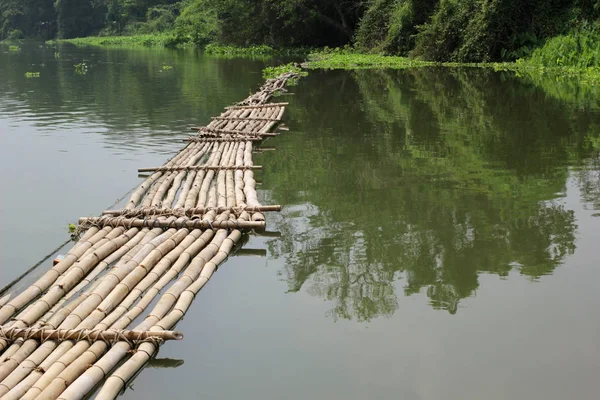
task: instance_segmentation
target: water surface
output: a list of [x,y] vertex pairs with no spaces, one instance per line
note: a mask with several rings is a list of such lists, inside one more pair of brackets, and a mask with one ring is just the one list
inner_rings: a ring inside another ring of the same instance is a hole
[[[291,102],[284,120],[290,130],[264,144],[278,149],[257,155],[256,162],[266,167],[259,175],[262,203],[285,205],[283,213],[269,216],[269,230],[282,233],[280,237],[250,236],[244,248],[257,250],[252,257],[242,250],[220,268],[177,329],[187,334],[184,342],[165,344],[154,362],[126,390],[124,399],[194,398],[461,399],[596,399],[600,364],[599,272],[597,244],[600,238],[600,92],[574,83],[542,78],[531,80],[482,69],[426,69],[398,71],[313,71],[283,100]],[[160,165],[180,148],[190,125],[204,124],[223,107],[241,99],[261,84],[261,68],[278,60],[236,60],[206,57],[196,52],[137,49],[84,49],[27,45],[18,54],[0,47],[0,165],[4,176],[0,207],[0,285],[4,286],[68,237],[66,226],[80,216],[99,214],[139,183],[135,169]],[[87,73],[77,74],[73,64],[87,63]],[[40,72],[40,78],[25,78],[26,71]],[[33,276],[49,266],[47,261]]]

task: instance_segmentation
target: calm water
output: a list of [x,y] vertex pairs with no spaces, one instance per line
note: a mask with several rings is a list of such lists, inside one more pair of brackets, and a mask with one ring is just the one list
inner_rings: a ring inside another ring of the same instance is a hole
[[[313,72],[284,98],[291,103],[284,119],[291,130],[265,144],[278,149],[257,156],[256,163],[266,166],[260,177],[263,203],[286,205],[282,214],[269,216],[269,229],[282,237],[250,236],[243,251],[223,264],[178,328],[186,334],[185,342],[168,343],[125,393],[124,399],[197,398],[222,399],[509,399],[596,399],[600,362],[600,256],[600,90],[548,79],[531,81],[504,73],[469,69],[424,69],[403,71]],[[0,200],[0,286],[4,286],[68,238],[67,225],[81,216],[99,214],[139,183],[136,168],[159,165],[179,149],[190,125],[205,124],[225,106],[245,97],[261,83],[261,68],[278,60],[232,60],[206,57],[194,52],[58,48],[30,45],[16,53],[0,46],[0,167],[3,176]],[[76,74],[73,64],[87,63],[87,74]],[[40,72],[40,78],[26,79],[26,71]],[[49,267],[47,261],[32,277]]]

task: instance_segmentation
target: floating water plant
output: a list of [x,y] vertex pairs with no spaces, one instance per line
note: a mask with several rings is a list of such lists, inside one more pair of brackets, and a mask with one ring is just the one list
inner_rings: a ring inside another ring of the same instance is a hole
[[88,69],[88,68],[87,64],[84,63],[74,64],[76,74],[83,75],[87,73]]
[[38,78],[40,77],[40,73],[38,72],[26,72],[25,74],[26,78]]
[[263,78],[268,79],[272,79],[286,73],[294,73],[298,75],[298,77],[289,79],[285,82],[287,86],[294,86],[297,84],[299,76],[306,76],[309,74],[307,72],[302,70],[302,69],[298,64],[294,63],[287,64],[273,67],[268,67],[263,70]]
[[18,46],[14,45],[10,45],[9,48],[9,52],[20,52],[21,50],[22,49]]
[[60,53],[58,52],[54,52],[54,57],[55,59],[59,59],[60,57]]
[[162,68],[162,71],[167,71],[172,69],[173,67],[169,65],[164,65],[160,68]]

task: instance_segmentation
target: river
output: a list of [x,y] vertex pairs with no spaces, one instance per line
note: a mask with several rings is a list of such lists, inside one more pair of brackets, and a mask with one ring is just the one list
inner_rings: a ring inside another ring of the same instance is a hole
[[[518,78],[512,73],[470,68],[425,68],[404,70],[313,71],[277,101],[290,101],[284,119],[289,131],[264,143],[277,149],[258,154],[254,162],[266,168],[258,173],[259,195],[264,204],[283,204],[282,213],[268,216],[269,235],[249,236],[244,248],[222,265],[178,327],[186,340],[164,344],[157,358],[127,387],[123,399],[199,398],[220,399],[440,399],[533,400],[596,399],[600,362],[600,256],[600,89],[552,78]],[[28,43],[16,51],[0,45],[0,168],[3,178],[0,199],[0,288],[9,283],[68,238],[68,224],[111,207],[140,182],[136,168],[159,166],[181,148],[190,126],[207,124],[222,108],[246,97],[262,83],[261,69],[280,60],[210,57],[193,50],[79,48]],[[48,260],[10,290],[21,290],[52,263]],[[39,72],[39,77],[27,77],[26,72]]]

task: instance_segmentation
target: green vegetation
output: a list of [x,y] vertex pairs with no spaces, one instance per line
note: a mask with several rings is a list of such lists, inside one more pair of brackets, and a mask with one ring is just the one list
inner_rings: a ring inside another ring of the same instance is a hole
[[287,64],[273,67],[268,67],[263,70],[263,78],[268,79],[275,78],[285,73],[291,72],[299,74],[301,76],[306,76],[309,74],[304,71],[295,63],[291,63]]
[[263,56],[281,53],[281,49],[295,48],[352,46],[356,52],[400,56],[436,62],[467,63],[505,62],[532,57],[533,65],[585,67],[598,65],[600,2],[596,0],[298,0],[6,0],[0,0],[0,39],[17,39],[27,37],[74,39],[73,43],[80,45],[171,47],[190,45],[207,47],[207,53],[224,56]]
[[[387,56],[379,54],[368,54],[355,52],[353,49],[325,49],[325,50],[309,54],[307,62],[303,65],[310,69],[359,69],[390,68],[397,69],[417,67],[437,66],[446,65],[442,63],[427,61],[398,56]],[[448,64],[454,66],[463,64]]]
[[[513,63],[463,63],[426,61],[405,57],[357,53],[352,50],[344,49],[327,50],[309,54],[308,59],[302,66],[309,69],[345,69],[349,70],[370,69],[399,69],[423,67],[484,67],[493,69],[497,71],[511,71],[518,75],[535,79],[539,77],[551,77],[557,80],[565,81],[571,79],[577,79],[579,85],[600,85],[600,65],[597,61],[586,64],[580,63],[573,65],[578,59],[577,54],[569,57],[561,56],[555,59],[553,51],[555,47],[550,40],[549,45],[537,50],[532,58],[527,60],[519,60]],[[567,60],[567,61],[544,64],[543,57],[549,60]],[[582,52],[590,52],[591,47],[580,47]],[[554,40],[570,40],[561,37]],[[586,60],[593,60],[591,56]]]
[[139,46],[150,47],[176,47],[178,44],[176,38],[171,34],[165,33],[163,34],[149,34],[130,36],[93,36],[81,38],[65,39],[60,39],[53,41],[49,41],[49,43],[71,43],[80,46],[98,46],[121,47],[135,47]]
[[600,67],[600,24],[593,24],[585,23],[570,32],[566,35],[561,35],[553,38],[547,41],[544,46],[533,51],[530,60],[531,64],[550,66],[563,66],[576,67],[582,69],[593,67]]
[[88,69],[88,67],[86,63],[80,63],[74,65],[75,71],[75,73],[79,75],[83,75],[87,73]]
[[21,48],[18,46],[14,45],[10,45],[9,48],[9,52],[17,52],[21,51]]
[[266,45],[253,45],[247,46],[221,45],[212,43],[205,46],[204,50],[206,54],[229,57],[259,57],[282,56],[304,56],[310,53],[313,49],[306,47],[282,48],[276,48]]
[[532,49],[544,43],[545,39],[561,34],[583,23],[584,19],[595,20],[599,17],[600,7],[596,0],[382,0],[373,0],[370,4],[358,28],[356,39],[357,48],[362,51],[380,51],[386,54],[409,55],[435,61],[468,62],[482,62],[512,60],[528,56]]
[[26,72],[25,75],[26,78],[39,78],[40,76],[40,72]]
[[205,53],[213,55],[233,55],[237,56],[256,55],[271,55],[275,54],[275,50],[271,47],[266,45],[256,45],[244,47],[238,46],[229,46],[213,44],[209,44],[205,46]]
[[[307,72],[302,70],[302,68],[295,63],[291,63],[287,64],[273,67],[268,67],[264,69],[262,74],[264,79],[272,79],[277,77],[285,73],[293,72],[301,76],[307,76],[308,74]],[[286,83],[287,86],[296,86],[298,82],[298,78],[292,78],[294,79],[289,79]]]

